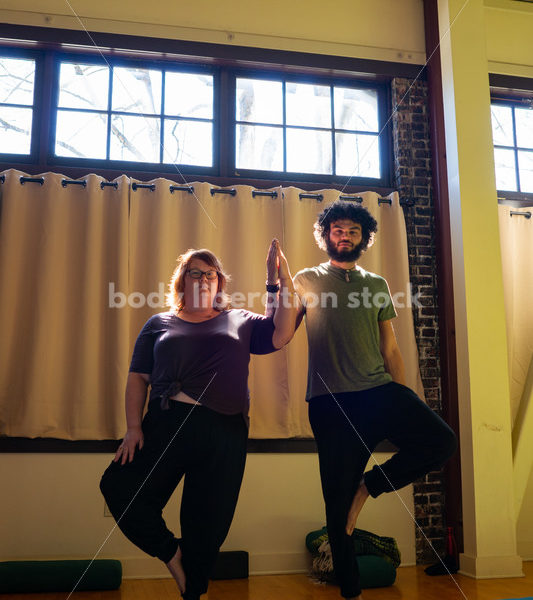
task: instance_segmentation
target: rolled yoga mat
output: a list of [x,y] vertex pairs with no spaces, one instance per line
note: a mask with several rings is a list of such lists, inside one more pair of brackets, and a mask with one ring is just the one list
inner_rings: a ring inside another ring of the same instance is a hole
[[0,593],[35,592],[70,592],[74,590],[79,591],[114,590],[120,587],[122,576],[122,566],[119,560],[100,559],[92,562],[88,560],[57,560],[35,561],[12,561],[0,562]]

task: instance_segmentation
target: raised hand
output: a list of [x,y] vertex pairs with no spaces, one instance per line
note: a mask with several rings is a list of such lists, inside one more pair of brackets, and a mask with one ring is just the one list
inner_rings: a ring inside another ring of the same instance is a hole
[[279,269],[278,264],[279,266],[278,254],[279,242],[275,237],[271,243],[267,255],[266,265],[267,267],[267,283],[274,285],[278,283],[279,275],[278,271]]
[[274,238],[270,245],[267,256],[267,282],[270,284],[276,284],[279,279],[286,280],[291,278],[289,266],[286,258],[282,250],[278,239]]

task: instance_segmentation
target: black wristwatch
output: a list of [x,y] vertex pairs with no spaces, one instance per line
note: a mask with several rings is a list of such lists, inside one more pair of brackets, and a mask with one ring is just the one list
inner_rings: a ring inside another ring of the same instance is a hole
[[273,284],[269,284],[267,281],[266,286],[266,291],[268,292],[275,293],[279,292],[280,287],[279,283]]

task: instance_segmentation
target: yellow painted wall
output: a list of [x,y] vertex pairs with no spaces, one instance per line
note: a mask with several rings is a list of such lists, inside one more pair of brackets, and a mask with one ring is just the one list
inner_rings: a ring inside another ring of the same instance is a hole
[[[490,72],[523,77],[533,78],[533,4],[508,0],[485,0],[485,23],[487,50]],[[517,517],[517,544],[518,552],[524,559],[533,560],[533,470],[529,475],[529,480],[519,513]],[[533,455],[533,431],[526,437],[528,448],[520,448],[525,454]]]
[[487,55],[489,62],[490,72],[533,78],[533,6],[526,3],[507,0],[487,0],[485,8],[485,25],[487,44]]
[[[144,577],[169,575],[161,562],[145,555],[125,538],[117,528],[109,537],[115,520],[104,516],[104,501],[98,488],[101,475],[111,459],[111,455],[89,454],[9,454],[2,457],[2,490],[0,504],[3,517],[0,521],[0,560],[71,558],[92,558],[101,546],[100,558],[116,558],[122,560],[125,577]],[[231,530],[223,550],[247,550],[250,555],[250,572],[257,573],[306,571],[310,560],[304,544],[307,532],[323,527],[325,520],[316,454],[250,454],[248,458],[241,494]],[[404,564],[415,564],[415,530],[409,512],[413,512],[412,486],[401,491],[401,499],[394,494],[388,494],[366,503],[358,524],[379,534],[396,537],[400,548]],[[181,485],[165,509],[165,518],[171,529],[179,535],[178,515]],[[383,454],[376,457],[380,462],[389,456]]]
[[161,0],[154,4],[139,0],[126,1],[122,0],[69,0],[76,16],[64,0],[3,0],[0,10],[0,22],[82,29],[76,14],[88,30],[122,33],[137,35],[271,48],[404,62],[424,62],[423,10],[421,0],[375,0],[371,3],[361,0],[333,0],[325,4],[322,0],[245,0],[199,0],[192,2],[181,0]]

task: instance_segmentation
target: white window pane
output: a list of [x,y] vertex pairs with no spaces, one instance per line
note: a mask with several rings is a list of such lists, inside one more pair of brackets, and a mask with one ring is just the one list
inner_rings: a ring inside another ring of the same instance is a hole
[[238,78],[236,81],[236,120],[241,121],[271,124],[282,124],[283,118],[283,109],[282,86],[282,82]]
[[513,150],[509,150],[496,148],[494,153],[495,157],[496,185],[498,190],[517,191],[516,171],[515,160],[515,153]]
[[517,139],[517,147],[533,148],[533,109],[525,109],[517,108],[515,111],[515,119]]
[[103,65],[91,65],[72,63],[61,63],[60,70],[60,86],[58,106],[69,108],[79,108],[101,110],[106,110],[108,105],[109,70],[107,66]]
[[113,115],[111,127],[110,159],[115,160],[157,163],[160,163],[160,120],[157,118],[152,118],[139,116],[117,115]]
[[306,84],[286,83],[286,121],[288,125],[298,125],[312,127],[331,127],[331,90],[329,86]]
[[213,163],[212,123],[167,119],[164,121],[164,144],[163,163],[194,165],[210,167]]
[[514,146],[512,115],[512,110],[510,107],[497,105],[492,105],[491,108],[492,121],[493,141],[494,145]]
[[147,69],[115,67],[113,70],[113,87],[112,110],[148,114],[161,114],[162,79],[162,72],[158,70],[151,70]]
[[182,73],[166,72],[165,79],[165,114],[168,115],[213,119],[213,77],[210,75],[206,75]]
[[380,162],[378,136],[346,133],[336,133],[336,174],[343,176],[380,178]]
[[331,133],[327,132],[312,130],[287,128],[287,171],[303,173],[332,174],[332,146]]
[[520,175],[520,192],[533,193],[533,152],[519,151],[518,156]]
[[282,129],[278,127],[257,126],[243,125],[236,125],[236,169],[246,169],[279,171],[283,171],[283,136]]
[[55,156],[61,156],[83,158],[106,159],[107,116],[105,113],[92,113],[58,110],[56,129]]
[[374,90],[368,90],[334,87],[334,103],[335,127],[339,129],[347,129],[363,131],[378,132],[378,104],[377,92]]
[[0,153],[25,154],[29,154],[31,147],[32,109],[20,108],[16,107],[0,106]]
[[32,105],[33,103],[34,86],[35,64],[35,60],[0,57],[0,103],[6,103]]

